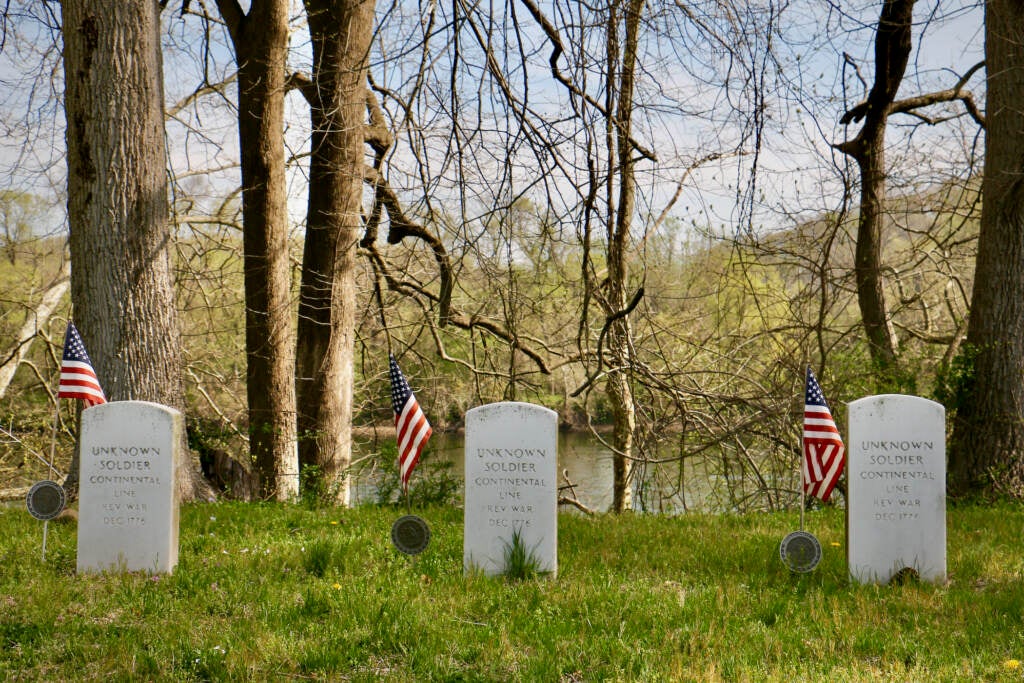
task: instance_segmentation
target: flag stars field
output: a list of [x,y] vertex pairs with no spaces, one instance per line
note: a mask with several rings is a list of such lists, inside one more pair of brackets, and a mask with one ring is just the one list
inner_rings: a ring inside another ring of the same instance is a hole
[[58,392],[58,398],[80,399],[89,407],[106,403],[106,399],[79,333],[73,322],[69,321],[66,330]]

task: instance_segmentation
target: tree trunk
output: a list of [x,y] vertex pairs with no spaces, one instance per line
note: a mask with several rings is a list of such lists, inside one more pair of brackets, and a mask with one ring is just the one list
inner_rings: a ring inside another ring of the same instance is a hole
[[855,276],[860,310],[872,360],[883,381],[891,378],[897,362],[897,340],[889,318],[881,272],[882,232],[886,198],[885,131],[889,111],[903,79],[911,50],[912,13],[915,0],[886,0],[881,11],[875,42],[875,80],[866,100],[845,114],[841,120],[842,124],[865,119],[858,137],[835,146],[857,161],[861,177],[861,191],[855,257]]
[[348,467],[351,461],[356,289],[356,247],[362,231],[362,204],[367,63],[374,18],[374,2],[355,0],[305,0],[313,48],[313,81],[306,94],[311,106],[312,131],[307,221],[299,307],[297,367],[301,467],[315,466],[322,485],[338,504],[349,504]]
[[[152,0],[63,0],[62,5],[68,162],[68,205],[72,270],[71,293],[75,319],[108,400],[152,400],[185,412],[179,321],[173,295],[164,132],[162,59],[160,49],[158,4]],[[186,499],[209,494],[195,458],[189,459],[185,443],[177,470],[179,494]]]
[[859,307],[869,346],[870,355],[877,371],[884,377],[895,366],[897,358],[897,345],[895,335],[890,323],[883,285],[881,252],[882,232],[886,191],[885,179],[884,122],[881,127],[873,131],[869,138],[864,139],[865,151],[856,157],[861,176],[861,193],[855,251],[855,276]]
[[[608,329],[608,350],[613,370],[606,383],[606,392],[613,415],[613,512],[620,513],[632,508],[631,482],[634,458],[633,450],[636,413],[629,372],[632,365],[632,336],[628,317],[619,313],[626,311],[628,275],[627,255],[635,205],[635,185],[633,151],[630,141],[639,29],[644,0],[629,0],[624,18],[626,37],[621,59],[616,120],[610,123],[617,164],[618,200],[608,205],[618,207],[609,219],[608,244],[608,275],[606,293],[606,315],[616,317]],[[609,52],[613,54],[618,52],[612,24],[618,20],[613,15],[610,22]]]
[[987,117],[982,211],[974,285],[965,352],[973,358],[973,376],[961,387],[949,456],[949,489],[951,496],[1007,495],[1024,500],[1024,269],[1024,134],[1024,14],[1024,5],[1014,0],[990,0],[986,5]]
[[290,275],[284,141],[284,110],[289,4],[287,0],[253,0],[248,14],[244,14],[236,0],[218,0],[218,5],[231,34],[238,64],[238,117],[241,158],[248,413],[251,457],[259,477],[262,498],[286,501],[298,495],[298,466],[294,369],[294,340],[290,304]]

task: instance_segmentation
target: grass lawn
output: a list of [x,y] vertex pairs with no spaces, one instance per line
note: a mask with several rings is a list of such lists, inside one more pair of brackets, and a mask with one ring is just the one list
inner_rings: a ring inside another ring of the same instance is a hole
[[76,531],[73,524],[50,522],[46,563],[41,561],[42,524],[20,506],[0,507],[0,679],[11,681],[111,680],[170,681],[228,680],[485,681],[1024,681],[1024,574],[1024,507],[952,508],[948,515],[948,581],[947,585],[851,586],[846,576],[842,510],[809,512],[805,527],[818,536],[825,552],[820,566],[810,575],[791,575],[778,558],[778,542],[798,525],[798,514],[582,517],[565,513],[559,518],[559,578],[517,581],[462,575],[462,511],[448,507],[415,511],[432,525],[432,545],[416,559],[400,555],[390,543],[390,525],[405,511],[392,508],[319,509],[275,504],[216,503],[184,506],[181,519],[179,564],[172,576],[140,574],[75,575]]

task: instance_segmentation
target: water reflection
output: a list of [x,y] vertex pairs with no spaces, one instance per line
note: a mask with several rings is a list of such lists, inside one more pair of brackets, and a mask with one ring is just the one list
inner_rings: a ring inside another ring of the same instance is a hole
[[[641,511],[676,513],[687,511],[720,511],[731,506],[722,499],[721,490],[725,477],[715,471],[715,466],[706,462],[690,460],[681,468],[678,462],[638,465],[638,483],[634,485],[634,509]],[[596,437],[590,433],[559,432],[559,486],[563,495],[573,495],[584,506],[599,513],[609,510],[612,504],[613,463],[611,450]],[[357,503],[375,502],[380,472],[368,466],[383,445],[394,439],[393,431],[381,430],[377,435],[357,442],[355,458],[366,457],[354,478],[353,497]],[[464,438],[462,434],[445,433],[432,436],[419,469],[412,476],[420,476],[443,463],[450,463],[450,473],[462,483],[464,468]],[[669,459],[670,453],[661,453],[658,459]],[[562,506],[562,510],[574,510],[573,506]]]

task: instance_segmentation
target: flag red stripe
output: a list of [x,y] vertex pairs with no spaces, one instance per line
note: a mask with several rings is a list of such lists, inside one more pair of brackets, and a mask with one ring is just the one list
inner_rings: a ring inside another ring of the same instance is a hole
[[402,411],[396,418],[396,425],[399,456],[400,474],[403,485],[407,485],[410,476],[417,463],[428,438],[432,433],[432,429],[414,397],[410,397]]
[[60,386],[87,386],[100,387],[99,383],[96,378],[84,375],[70,375],[62,374],[60,380]]
[[84,385],[80,386],[69,386],[63,385],[58,394],[59,398],[76,398],[80,395],[88,395],[96,398],[105,400],[105,396],[101,389],[97,386]]
[[820,388],[810,369],[808,367],[803,431],[803,456],[802,469],[804,477],[804,492],[827,502],[844,469],[844,446],[839,431],[827,406]]
[[428,431],[429,427],[425,417],[420,413],[417,420],[409,424],[404,428],[399,428],[399,451],[404,456],[414,450],[418,450],[417,447],[424,437],[424,433]]
[[394,356],[389,354],[389,373],[391,381],[391,401],[395,419],[400,479],[404,490],[408,491],[408,482],[432,431],[431,427],[408,383],[398,366]]
[[87,407],[90,407],[106,403],[106,399],[101,396],[87,394],[67,393],[61,396],[62,398],[79,399],[85,403]]

